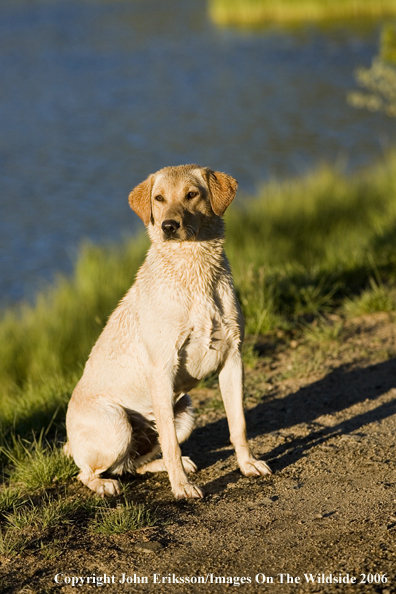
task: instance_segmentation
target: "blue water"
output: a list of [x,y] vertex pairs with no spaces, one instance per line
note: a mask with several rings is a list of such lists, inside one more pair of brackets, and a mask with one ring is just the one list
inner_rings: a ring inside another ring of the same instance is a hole
[[130,190],[150,173],[166,165],[194,162],[231,173],[239,180],[242,192],[253,192],[268,176],[280,177],[302,173],[320,161],[341,162],[351,168],[369,163],[381,156],[394,139],[396,123],[385,115],[355,109],[346,104],[346,92],[355,87],[354,68],[370,63],[378,48],[380,25],[341,25],[324,30],[308,26],[292,33],[274,29],[254,34],[219,30],[208,20],[205,1],[198,0],[73,0],[2,0],[0,7],[0,149],[1,192],[0,243],[0,300],[3,304],[31,296],[58,271],[70,272],[81,241],[87,238],[101,243],[118,239],[141,228],[140,220],[128,209],[127,196]]

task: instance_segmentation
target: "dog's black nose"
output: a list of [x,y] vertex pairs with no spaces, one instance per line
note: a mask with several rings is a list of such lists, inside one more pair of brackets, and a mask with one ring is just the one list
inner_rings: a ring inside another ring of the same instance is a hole
[[163,231],[169,236],[174,235],[176,232],[180,227],[180,223],[172,219],[167,220],[163,221],[161,226]]

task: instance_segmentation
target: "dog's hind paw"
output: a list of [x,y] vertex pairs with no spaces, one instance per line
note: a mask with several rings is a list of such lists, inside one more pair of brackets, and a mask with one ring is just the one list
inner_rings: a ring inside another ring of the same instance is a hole
[[96,492],[99,496],[103,498],[106,496],[115,496],[121,493],[121,489],[120,485],[117,480],[113,479],[103,479],[98,477],[93,476],[87,477],[81,473],[78,477],[84,484],[92,490]]
[[[166,472],[165,464],[162,458],[161,458],[147,463],[137,467],[135,471],[138,474],[144,474],[148,472],[156,473],[157,472]],[[191,473],[197,471],[197,467],[193,461],[187,456],[182,456],[182,461],[183,467],[186,473]]]
[[97,479],[102,482],[95,488],[96,493],[102,497],[109,496],[114,496],[119,495],[121,491],[120,485],[118,481],[113,479]]
[[197,471],[197,467],[195,463],[187,456],[182,456],[182,462],[184,469],[186,473],[193,473]]
[[257,477],[272,474],[272,472],[268,465],[263,461],[254,459],[250,459],[250,460],[246,462],[242,465],[240,467],[242,474],[246,476],[255,476]]
[[198,486],[191,483],[187,483],[178,486],[177,488],[172,488],[173,495],[177,499],[202,498],[204,495],[203,490]]

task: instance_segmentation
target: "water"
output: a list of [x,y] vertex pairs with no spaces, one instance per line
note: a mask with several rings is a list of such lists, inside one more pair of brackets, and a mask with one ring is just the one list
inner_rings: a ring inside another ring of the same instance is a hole
[[357,110],[346,104],[346,92],[355,87],[353,72],[358,65],[369,65],[378,48],[380,24],[365,27],[341,25],[324,31],[309,26],[293,33],[274,30],[254,35],[216,29],[207,18],[205,1],[197,0],[127,0],[123,1],[67,0],[2,0],[0,7],[0,163],[1,171],[0,270],[0,302],[5,303],[32,297],[45,280],[51,280],[56,271],[70,272],[80,244],[86,238],[101,243],[118,239],[141,228],[139,220],[129,209],[126,198],[130,190],[150,173],[166,165],[194,162],[231,173],[239,180],[242,191],[252,192],[268,177],[302,173],[319,161],[344,161],[351,167],[371,163],[392,143],[396,124],[384,115]]

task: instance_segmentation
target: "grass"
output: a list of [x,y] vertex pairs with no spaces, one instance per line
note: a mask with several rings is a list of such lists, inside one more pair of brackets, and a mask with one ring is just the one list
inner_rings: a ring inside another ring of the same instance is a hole
[[[258,357],[255,345],[265,335],[302,341],[311,355],[307,358],[296,349],[294,366],[299,373],[308,373],[320,368],[325,357],[335,357],[343,336],[343,320],[347,317],[380,311],[394,311],[396,306],[396,156],[393,152],[376,165],[350,176],[324,165],[305,177],[265,184],[255,199],[241,196],[226,214],[226,250],[233,269],[235,284],[244,312],[248,337],[243,351],[247,366],[254,367]],[[87,490],[76,492],[73,479],[76,473],[75,464],[63,455],[61,447],[65,437],[65,413],[68,400],[93,345],[109,315],[132,282],[148,246],[148,240],[144,235],[118,246],[102,247],[89,245],[83,246],[73,277],[61,278],[37,297],[36,303],[5,311],[0,322],[0,459],[3,465],[3,485],[0,489],[0,554],[9,556],[28,550],[56,556],[76,529],[105,537],[130,531],[156,522],[149,509],[134,505],[130,500],[117,498],[110,504],[92,497]],[[211,403],[211,408],[223,405],[219,400]],[[213,385],[215,378],[210,378],[203,387]]]
[[15,440],[12,446],[3,447],[4,454],[12,465],[9,471],[10,480],[22,489],[26,491],[34,491],[38,489],[50,487],[60,483],[68,482],[75,476],[78,470],[73,460],[65,456],[61,448],[54,444],[43,443],[42,433],[38,440],[34,437],[32,441],[22,441],[20,438]]
[[104,507],[100,508],[96,514],[90,525],[91,531],[97,534],[109,535],[112,534],[123,534],[137,529],[143,527],[154,526],[157,521],[156,515],[142,505],[135,505],[125,500],[124,504],[119,504],[116,508]]
[[362,17],[377,17],[392,16],[396,14],[396,0],[390,0],[209,0],[208,8],[210,17],[215,24],[221,26],[236,26],[250,28],[260,27],[272,23],[294,23],[314,21],[324,21]]
[[[63,545],[72,525],[77,524],[84,526],[88,529],[88,525],[95,517],[103,507],[110,508],[110,504],[105,500],[94,497],[89,494],[82,498],[75,496],[66,489],[52,496],[43,491],[39,494],[34,494],[22,500],[19,492],[14,492],[14,499],[12,502],[8,494],[8,509],[2,512],[0,534],[0,554],[8,557],[13,556],[26,550],[45,552],[44,556],[56,555],[57,545],[62,549],[62,540],[53,538],[60,535],[64,536]],[[7,488],[0,492],[0,501],[5,502],[5,493],[13,489]],[[67,528],[66,535],[59,531],[63,528]]]
[[274,182],[264,185],[259,199],[254,201],[244,199],[239,208],[231,209],[227,217],[227,251],[233,267],[235,280],[246,319],[247,332],[252,335],[280,329],[293,330],[299,322],[311,320],[317,316],[332,312],[343,304],[346,299],[351,299],[370,288],[370,278],[377,275],[386,287],[394,281],[396,268],[396,207],[395,192],[396,176],[393,168],[396,161],[395,155],[391,155],[381,164],[350,178],[331,168],[323,167],[302,179],[296,179],[281,183]]
[[396,310],[396,292],[390,287],[384,286],[382,282],[377,282],[373,277],[370,281],[370,287],[364,291],[354,299],[346,300],[344,307],[347,314],[351,317],[381,312],[391,312]]

